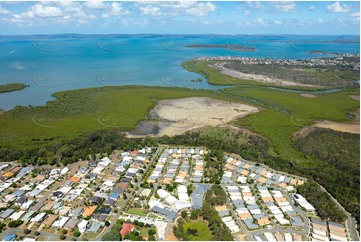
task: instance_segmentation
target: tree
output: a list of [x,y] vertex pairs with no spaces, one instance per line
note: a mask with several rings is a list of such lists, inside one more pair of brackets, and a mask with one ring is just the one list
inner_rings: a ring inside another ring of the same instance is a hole
[[62,234],[59,236],[60,240],[65,240],[66,238],[67,237],[63,234]]
[[192,210],[191,212],[190,219],[194,220],[198,219],[199,213],[201,211],[197,210]]
[[105,226],[109,227],[108,226],[110,225],[109,221],[105,221]]
[[23,232],[25,233],[23,234],[27,234],[31,233],[31,230],[30,230],[26,228],[25,228]]
[[11,228],[14,228],[19,226],[24,222],[20,220],[14,220],[16,221],[12,221],[7,225]]
[[59,232],[62,234],[66,234],[67,232],[67,230],[65,229],[63,229]]
[[188,215],[187,211],[183,210],[181,213],[181,217],[184,219],[186,219]]
[[155,229],[151,229],[148,231],[148,235],[151,236],[155,234],[156,234],[156,230]]
[[75,237],[78,237],[82,234],[77,230],[76,229],[73,233],[74,238]]
[[40,232],[36,231],[34,233],[35,237],[36,236],[40,235]]

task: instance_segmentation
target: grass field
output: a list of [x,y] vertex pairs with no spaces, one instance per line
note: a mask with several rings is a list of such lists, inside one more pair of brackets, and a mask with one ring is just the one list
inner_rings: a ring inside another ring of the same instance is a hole
[[250,128],[251,130],[264,136],[274,145],[275,152],[285,159],[299,158],[299,152],[295,151],[292,139],[292,133],[305,126],[310,125],[316,120],[328,120],[340,122],[349,121],[348,113],[359,108],[359,102],[352,99],[349,95],[357,95],[359,90],[352,90],[319,95],[315,98],[306,98],[299,95],[299,93],[283,92],[270,89],[252,88],[243,88],[237,87],[224,90],[223,92],[229,95],[236,97],[243,98],[249,101],[254,99],[263,104],[264,110],[253,115],[240,119],[234,123],[237,125]]
[[145,216],[150,212],[148,211],[143,209],[137,208],[130,208],[127,210],[127,214],[128,213],[141,216]]
[[209,241],[211,237],[211,233],[206,224],[202,221],[194,221],[190,222],[186,222],[184,225],[184,231],[188,234],[187,237],[190,241]]
[[196,96],[205,96],[225,99],[221,95],[211,91],[155,87],[142,87],[126,86],[124,87],[114,87],[94,88],[61,92],[53,94],[58,99],[48,102],[46,105],[37,107],[17,107],[0,116],[0,145],[13,146],[21,148],[23,146],[38,146],[43,143],[56,139],[69,138],[75,137],[88,131],[109,129],[118,130],[129,130],[134,129],[137,123],[145,118],[149,110],[155,105],[158,100]]

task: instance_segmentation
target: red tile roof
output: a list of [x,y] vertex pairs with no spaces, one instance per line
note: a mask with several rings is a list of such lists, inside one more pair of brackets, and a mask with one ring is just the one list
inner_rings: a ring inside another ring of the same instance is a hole
[[133,224],[128,223],[124,223],[121,230],[120,229],[120,233],[122,236],[126,236],[127,235],[134,229],[135,225]]

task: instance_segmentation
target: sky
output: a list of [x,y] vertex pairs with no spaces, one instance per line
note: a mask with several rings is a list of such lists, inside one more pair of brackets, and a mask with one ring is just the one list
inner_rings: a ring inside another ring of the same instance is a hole
[[293,2],[277,1],[273,2],[259,1],[240,1],[234,2],[222,1],[166,1],[156,2],[144,1],[140,2],[118,1],[83,1],[79,2],[63,0],[62,1],[22,2],[0,2],[0,34],[6,35],[37,34],[75,33],[86,34],[110,34],[114,33],[123,34],[155,33],[162,34],[300,34],[311,35],[315,34],[330,35],[360,35],[360,5],[358,1],[337,1],[331,2],[321,1]]

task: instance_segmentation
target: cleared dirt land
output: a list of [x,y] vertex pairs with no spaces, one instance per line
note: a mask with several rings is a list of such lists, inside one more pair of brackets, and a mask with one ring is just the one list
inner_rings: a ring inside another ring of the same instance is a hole
[[[306,84],[283,80],[259,74],[253,74],[245,73],[230,69],[223,66],[223,65],[227,63],[217,63],[213,65],[207,65],[210,67],[218,69],[221,73],[229,76],[235,78],[246,80],[251,80],[263,83],[267,83],[282,86],[294,86],[315,87],[320,87],[318,86],[317,86]],[[230,78],[230,84],[233,84],[232,81]]]
[[161,136],[165,135],[172,136],[184,133],[189,130],[205,126],[216,126],[221,125],[233,120],[260,111],[255,107],[238,103],[219,100],[202,97],[192,97],[189,98],[161,100],[154,109],[149,112],[151,116],[159,120],[158,124],[159,130],[156,136]]

